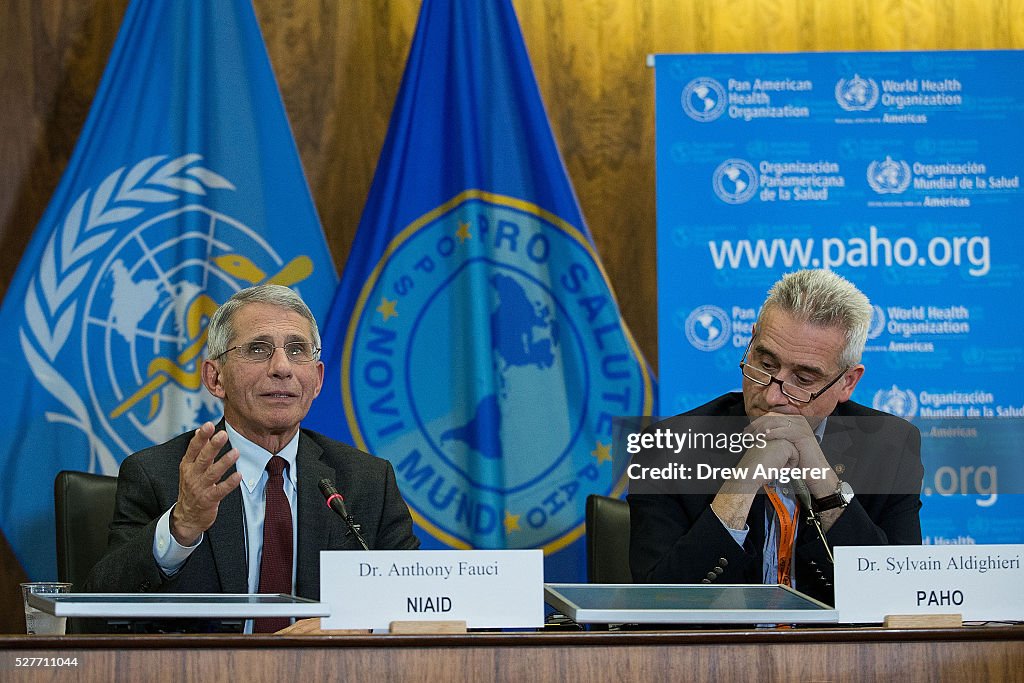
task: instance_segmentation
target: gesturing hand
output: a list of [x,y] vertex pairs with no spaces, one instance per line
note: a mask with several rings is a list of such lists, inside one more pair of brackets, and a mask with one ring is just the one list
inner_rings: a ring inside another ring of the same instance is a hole
[[171,516],[170,529],[177,542],[184,546],[191,546],[216,520],[220,502],[241,483],[241,474],[236,471],[222,481],[223,476],[235,463],[239,456],[237,449],[230,449],[223,457],[216,459],[217,455],[227,442],[228,437],[225,431],[215,432],[214,424],[207,422],[197,429],[179,466],[179,484],[178,499]]

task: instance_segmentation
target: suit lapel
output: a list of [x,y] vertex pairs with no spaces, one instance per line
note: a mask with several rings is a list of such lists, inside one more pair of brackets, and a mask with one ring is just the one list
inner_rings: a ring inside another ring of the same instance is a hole
[[853,448],[853,429],[852,418],[833,415],[828,420],[821,444],[822,450],[831,466],[843,480],[849,481],[855,474],[858,458],[857,450]]
[[297,454],[297,485],[298,499],[297,503],[298,531],[296,594],[304,597],[319,598],[319,554],[321,550],[336,547],[332,543],[333,531],[337,526],[336,514],[327,507],[317,485],[323,477],[335,481],[336,475],[335,470],[321,461],[323,449],[305,434],[301,432]]
[[[242,496],[240,491],[237,487],[221,501],[215,523],[206,531],[221,586],[221,590],[226,593],[248,593],[248,580]],[[227,442],[217,458],[222,456],[232,447]],[[229,476],[237,470],[233,465],[225,475]],[[223,419],[216,429],[224,429]]]
[[762,556],[766,537],[765,520],[765,503],[766,495],[760,490],[755,496],[747,518],[747,523],[750,530],[748,536],[748,543],[750,548],[756,551],[758,556]]

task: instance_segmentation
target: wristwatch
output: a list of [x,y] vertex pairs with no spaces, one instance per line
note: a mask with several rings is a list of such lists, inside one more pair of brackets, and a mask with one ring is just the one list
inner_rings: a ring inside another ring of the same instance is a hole
[[814,512],[821,512],[839,508],[845,508],[852,500],[854,496],[853,490],[849,483],[844,481],[840,481],[833,494],[813,500]]

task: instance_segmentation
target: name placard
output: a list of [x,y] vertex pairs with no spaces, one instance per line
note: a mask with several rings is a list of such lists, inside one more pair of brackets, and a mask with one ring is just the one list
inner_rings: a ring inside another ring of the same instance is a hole
[[881,623],[886,615],[959,613],[965,621],[1003,621],[1024,619],[1024,571],[1022,567],[1024,545],[943,545],[939,546],[852,546],[835,548],[835,594],[840,623]]
[[330,604],[331,616],[321,621],[324,629],[384,629],[393,621],[465,621],[468,628],[526,628],[544,626],[543,551],[537,550],[339,551],[321,551],[321,601]]

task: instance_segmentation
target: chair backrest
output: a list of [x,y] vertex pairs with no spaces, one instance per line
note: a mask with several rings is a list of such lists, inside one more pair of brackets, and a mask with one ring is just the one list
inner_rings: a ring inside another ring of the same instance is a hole
[[589,583],[632,583],[629,561],[630,516],[628,504],[623,500],[597,495],[589,495],[586,502],[586,518],[587,575]]
[[106,550],[110,523],[113,516],[117,477],[70,471],[62,471],[57,474],[54,484],[54,495],[56,519],[56,540],[58,580],[73,583],[72,591],[81,591],[90,571]]

